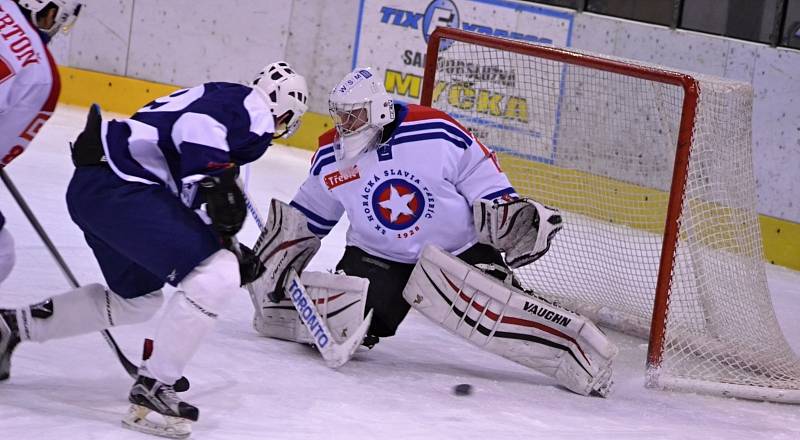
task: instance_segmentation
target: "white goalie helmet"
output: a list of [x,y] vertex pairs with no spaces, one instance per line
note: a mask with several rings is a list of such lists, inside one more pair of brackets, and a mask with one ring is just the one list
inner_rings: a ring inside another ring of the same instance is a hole
[[308,109],[308,87],[304,77],[296,73],[286,61],[278,61],[265,66],[251,83],[254,88],[263,92],[276,121],[276,128],[274,137],[278,138],[291,136],[299,128],[301,117]]
[[37,14],[51,4],[56,7],[56,14],[53,24],[48,28],[38,28],[52,38],[61,30],[65,33],[70,30],[85,4],[76,0],[16,0],[19,6],[30,11],[34,22],[36,22]]
[[334,144],[335,156],[341,170],[352,166],[360,154],[374,148],[380,140],[383,127],[395,120],[394,104],[392,97],[387,93],[383,83],[373,72],[370,67],[356,69],[346,75],[343,79],[331,92],[329,96],[329,111],[335,123],[338,138]]

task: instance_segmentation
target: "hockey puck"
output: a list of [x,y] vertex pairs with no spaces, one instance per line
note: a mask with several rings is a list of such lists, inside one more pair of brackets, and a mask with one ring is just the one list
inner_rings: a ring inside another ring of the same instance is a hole
[[457,384],[453,389],[453,393],[456,395],[460,396],[464,396],[472,394],[472,386],[469,384]]

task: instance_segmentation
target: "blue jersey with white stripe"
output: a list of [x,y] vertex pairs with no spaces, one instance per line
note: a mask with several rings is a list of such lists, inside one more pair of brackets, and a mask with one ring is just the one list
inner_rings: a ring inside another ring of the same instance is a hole
[[451,253],[458,253],[477,243],[471,207],[475,200],[517,196],[507,177],[500,169],[493,153],[446,113],[431,108],[408,104],[396,104],[396,120],[380,147],[361,156],[356,162],[356,173],[340,173],[334,155],[335,131],[330,131],[321,136],[319,149],[312,159],[310,174],[290,204],[306,215],[310,230],[320,236],[327,234],[346,211],[350,223],[346,244],[356,246],[374,255],[404,263],[415,263],[424,245],[432,243]]
[[254,161],[264,154],[271,142],[274,131],[274,120],[263,92],[255,88],[231,83],[213,82],[178,91],[147,104],[128,119],[105,121],[102,127],[103,144],[109,164],[118,176],[127,181],[163,185],[182,197],[187,206],[194,206],[195,182],[233,164],[240,165]]

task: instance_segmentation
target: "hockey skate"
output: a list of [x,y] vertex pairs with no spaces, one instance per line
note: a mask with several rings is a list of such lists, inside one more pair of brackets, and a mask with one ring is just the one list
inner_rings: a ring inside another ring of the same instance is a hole
[[8,379],[10,374],[10,361],[13,350],[20,341],[15,310],[0,309],[0,381]]
[[[137,431],[163,437],[178,439],[188,438],[191,434],[191,423],[198,420],[199,412],[196,407],[180,400],[173,387],[157,380],[140,374],[133,386],[129,395],[130,407],[128,413],[122,421],[124,427]],[[158,422],[147,418],[151,412],[156,413],[156,417],[161,416],[163,423]]]

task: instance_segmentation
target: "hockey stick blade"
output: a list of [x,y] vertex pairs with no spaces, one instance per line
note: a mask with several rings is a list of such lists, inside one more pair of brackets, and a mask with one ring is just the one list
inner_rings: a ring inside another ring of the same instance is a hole
[[336,342],[325,321],[322,319],[300,280],[300,278],[294,269],[290,269],[286,282],[286,291],[304,324],[312,337],[327,366],[331,368],[338,368],[347,363],[362,342],[371,322],[372,316],[372,309],[367,315],[351,337],[340,344]]

